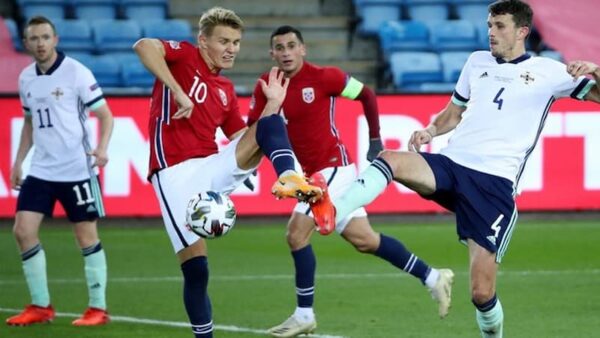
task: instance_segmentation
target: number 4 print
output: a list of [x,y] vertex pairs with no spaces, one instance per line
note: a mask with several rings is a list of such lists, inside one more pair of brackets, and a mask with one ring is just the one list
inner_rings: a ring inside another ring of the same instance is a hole
[[498,92],[495,97],[493,101],[494,103],[498,104],[498,110],[501,110],[503,102],[503,98],[502,100],[500,97],[503,92],[505,88],[503,86]]

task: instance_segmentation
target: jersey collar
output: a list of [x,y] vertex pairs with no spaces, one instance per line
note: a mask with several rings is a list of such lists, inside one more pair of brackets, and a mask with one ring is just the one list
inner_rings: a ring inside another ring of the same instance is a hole
[[502,64],[506,63],[517,64],[531,58],[531,55],[527,53],[524,54],[508,62],[501,58],[498,58],[497,56],[496,60],[498,64]]
[[38,76],[47,75],[51,75],[61,64],[65,58],[65,54],[61,51],[57,51],[57,58],[52,66],[50,67],[46,73],[42,73],[42,72],[39,68],[39,67],[36,62],[36,75]]

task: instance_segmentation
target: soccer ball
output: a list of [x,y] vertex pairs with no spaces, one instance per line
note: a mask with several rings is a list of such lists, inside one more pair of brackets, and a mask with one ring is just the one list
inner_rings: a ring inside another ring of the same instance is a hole
[[235,206],[229,196],[213,191],[205,191],[197,194],[192,197],[189,202],[186,211],[186,220],[190,230],[200,236],[208,239],[222,236],[228,233],[235,224],[236,216]]

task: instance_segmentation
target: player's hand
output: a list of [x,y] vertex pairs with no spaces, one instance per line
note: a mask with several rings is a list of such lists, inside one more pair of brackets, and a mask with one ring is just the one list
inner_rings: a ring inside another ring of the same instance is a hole
[[14,165],[11,171],[10,178],[11,188],[15,190],[20,190],[22,182],[22,167],[19,165]]
[[103,167],[107,164],[108,160],[107,152],[106,149],[102,149],[98,148],[88,153],[88,155],[93,156],[95,157],[94,164],[93,162],[92,167],[98,166],[99,167]]
[[192,102],[190,98],[182,91],[178,91],[174,93],[174,98],[176,102],[177,108],[178,106],[178,111],[174,114],[172,116],[173,119],[190,118],[194,107]]
[[418,152],[423,144],[426,144],[430,143],[433,138],[433,137],[432,133],[428,130],[426,129],[422,129],[424,130],[420,130],[413,132],[409,141],[409,151],[411,151]]
[[598,66],[594,63],[588,61],[576,60],[577,61],[572,61],[568,63],[567,68],[567,72],[575,79],[579,78],[580,76],[593,73],[598,70]]
[[269,73],[268,82],[267,84],[263,79],[259,79],[260,84],[267,101],[273,101],[281,105],[285,99],[287,89],[289,85],[290,79],[288,78],[284,78],[284,73],[280,71],[278,67],[272,67]]
[[367,156],[368,161],[371,162],[375,159],[376,159],[379,154],[383,149],[383,145],[381,139],[379,138],[371,138],[369,142],[369,147],[368,151]]

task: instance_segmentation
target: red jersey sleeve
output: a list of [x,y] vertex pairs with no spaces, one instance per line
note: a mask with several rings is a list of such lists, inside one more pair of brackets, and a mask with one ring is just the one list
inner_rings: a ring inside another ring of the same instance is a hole
[[324,67],[323,69],[324,75],[320,78],[324,80],[323,86],[326,91],[328,95],[335,97],[340,95],[343,91],[347,83],[349,76],[345,72],[340,69],[336,67]]
[[164,59],[168,62],[175,61],[187,56],[186,55],[190,48],[195,49],[193,45],[187,42],[182,42],[170,40],[160,40],[162,43],[165,51],[165,55]]
[[[257,81],[254,89],[252,97],[250,101],[248,116],[247,125],[250,126],[258,120],[266,104],[266,98],[263,92],[259,81]],[[266,80],[266,76],[264,75],[260,77],[264,80]]]

